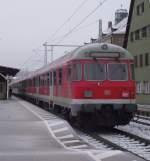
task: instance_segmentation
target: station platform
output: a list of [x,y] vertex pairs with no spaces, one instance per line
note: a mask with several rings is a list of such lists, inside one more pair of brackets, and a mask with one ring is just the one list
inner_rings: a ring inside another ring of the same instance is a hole
[[78,137],[74,131],[66,121],[59,119],[52,114],[34,105],[14,97],[12,99],[5,101],[0,101],[0,161],[123,161],[121,160],[128,161],[134,160],[138,161],[142,161],[144,160],[120,151],[107,151],[107,152],[96,149],[91,145],[85,142]]

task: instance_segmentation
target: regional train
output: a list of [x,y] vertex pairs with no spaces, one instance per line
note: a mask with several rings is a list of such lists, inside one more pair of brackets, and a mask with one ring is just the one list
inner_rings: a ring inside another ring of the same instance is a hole
[[135,98],[136,94],[136,87],[134,77],[134,63],[132,55],[126,50],[121,47],[112,44],[104,43],[93,43],[81,46],[40,69],[29,75],[23,78],[18,79],[12,82],[11,85],[14,94],[22,96],[24,98],[28,99],[41,106],[48,109],[53,109],[64,114],[69,120],[76,122],[83,125],[93,124],[95,125],[107,127],[113,127],[117,125],[124,125],[128,124],[133,117],[137,109]]

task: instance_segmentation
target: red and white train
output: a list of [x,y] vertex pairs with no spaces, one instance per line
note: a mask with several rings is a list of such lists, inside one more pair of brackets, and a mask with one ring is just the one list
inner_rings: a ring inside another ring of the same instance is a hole
[[36,71],[29,76],[22,79],[15,80],[11,85],[13,89],[13,93],[29,99],[33,101],[38,104],[42,105],[49,108],[53,108],[66,113],[69,118],[73,118],[82,123],[87,124],[89,121],[93,123],[101,126],[112,127],[116,125],[123,125],[128,124],[133,117],[137,109],[135,98],[136,93],[135,92],[134,67],[132,55],[126,50],[118,46],[110,44],[98,43],[94,43],[92,44],[88,44],[80,47],[60,58],[56,60],[44,67]]

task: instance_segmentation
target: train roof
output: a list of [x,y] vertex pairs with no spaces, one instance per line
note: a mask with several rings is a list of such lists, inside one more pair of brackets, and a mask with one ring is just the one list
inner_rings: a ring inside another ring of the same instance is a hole
[[63,65],[72,60],[93,59],[93,57],[89,57],[88,54],[92,53],[96,53],[98,55],[102,54],[106,56],[102,58],[109,58],[109,57],[113,58],[113,54],[119,54],[119,58],[117,59],[126,59],[133,60],[133,56],[128,51],[121,47],[113,44],[103,43],[90,43],[92,44],[87,44],[77,48],[74,50],[59,58],[54,61],[46,66],[38,70],[37,72],[43,72],[43,70],[47,71],[50,68],[54,68],[59,67]]
[[63,65],[67,64],[68,62],[72,60],[93,59],[93,57],[88,56],[92,53],[96,54],[98,56],[102,54],[103,54],[103,58],[109,58],[109,57],[113,58],[113,54],[118,54],[118,59],[124,59],[133,60],[133,57],[128,51],[121,47],[116,45],[105,43],[94,43],[90,44],[87,44],[79,47],[63,56],[59,58],[45,66],[39,69],[34,72],[31,73],[25,78],[21,80],[27,79],[31,79],[29,78],[38,75],[40,75],[42,73],[46,73],[50,69],[60,67]]
[[93,44],[88,44],[80,47],[78,48],[74,51],[73,52],[73,58],[76,59],[84,59],[86,58],[84,54],[90,52],[95,52],[100,54],[101,53],[105,53],[107,58],[107,56],[109,57],[109,55],[107,55],[109,53],[114,54],[112,53],[117,53],[121,54],[119,56],[120,59],[133,59],[133,57],[128,51],[121,47],[113,44],[103,43],[91,43]]

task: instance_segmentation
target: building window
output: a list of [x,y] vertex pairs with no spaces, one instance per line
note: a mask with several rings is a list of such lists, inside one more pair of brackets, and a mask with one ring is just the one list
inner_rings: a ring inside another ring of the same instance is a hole
[[143,86],[143,93],[146,94],[150,94],[150,82],[146,81],[144,81]]
[[144,2],[140,4],[137,6],[137,15],[142,15],[140,14],[144,13]]
[[141,13],[145,12],[144,11],[144,1],[141,5]]
[[147,27],[143,27],[141,30],[141,34],[143,38],[146,37],[147,37]]
[[143,55],[141,53],[139,61],[141,62],[139,63],[141,68],[143,65]]
[[135,31],[135,40],[139,40],[140,38],[140,30],[136,30],[138,31]]
[[138,67],[138,57],[136,56],[134,56],[134,61],[135,67]]
[[136,84],[136,88],[137,94],[142,94],[142,89],[143,83],[141,82],[137,82]]
[[130,37],[130,41],[133,42],[134,40],[134,34],[135,33],[131,32]]
[[149,64],[149,53],[145,53],[145,66],[148,66]]
[[140,6],[138,4],[137,9],[137,15],[140,15]]

